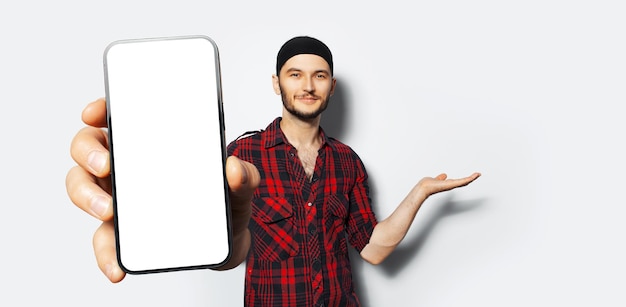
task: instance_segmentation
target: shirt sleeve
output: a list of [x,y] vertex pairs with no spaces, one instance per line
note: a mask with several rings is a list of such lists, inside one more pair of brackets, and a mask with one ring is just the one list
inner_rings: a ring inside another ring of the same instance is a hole
[[236,140],[228,144],[227,149],[227,156],[238,155],[236,154],[237,148],[237,144]]
[[369,195],[368,176],[365,167],[360,159],[356,157],[355,162],[355,166],[357,170],[357,175],[355,184],[349,194],[350,210],[347,223],[347,233],[350,244],[360,252],[368,244],[377,221],[371,207],[371,199]]

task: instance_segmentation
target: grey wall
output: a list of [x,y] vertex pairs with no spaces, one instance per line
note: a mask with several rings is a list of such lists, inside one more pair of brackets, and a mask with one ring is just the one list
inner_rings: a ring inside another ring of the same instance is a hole
[[104,95],[102,53],[109,42],[120,39],[196,34],[208,35],[216,41],[221,51],[227,132],[229,140],[248,130],[263,128],[281,111],[279,98],[272,91],[271,80],[277,48],[291,36],[306,34],[321,38],[333,49],[339,88],[325,117],[323,127],[358,151],[370,173],[375,210],[380,218],[386,217],[420,178],[444,172],[458,178],[479,170],[484,176],[468,187],[430,198],[418,215],[405,241],[387,262],[375,268],[356,258],[353,267],[364,306],[476,306],[624,306],[626,299],[622,293],[626,264],[623,187],[625,170],[623,142],[626,69],[625,8],[621,1],[479,1],[438,1],[431,4],[387,1],[375,6],[359,1],[322,1],[301,3],[290,1],[237,1],[214,3],[183,1],[165,5],[152,1],[31,1],[0,5],[0,113],[2,221],[0,225],[3,293],[0,297],[0,306],[241,306],[243,291],[243,268],[225,272],[201,271],[132,276],[116,286],[109,283],[96,267],[90,238],[98,223],[71,204],[65,193],[64,176],[73,163],[68,152],[71,137],[82,125],[79,114],[86,103]]

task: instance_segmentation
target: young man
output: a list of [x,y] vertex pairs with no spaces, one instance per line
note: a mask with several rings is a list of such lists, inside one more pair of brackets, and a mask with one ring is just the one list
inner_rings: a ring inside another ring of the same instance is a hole
[[[348,251],[348,243],[358,250],[363,259],[373,264],[381,263],[403,239],[421,205],[430,195],[467,185],[479,177],[478,173],[459,179],[447,179],[445,174],[420,180],[390,216],[379,222],[371,210],[366,170],[357,154],[349,147],[327,136],[320,126],[320,119],[335,88],[332,53],[324,43],[312,37],[293,37],[282,46],[277,57],[276,75],[272,77],[275,92],[283,98],[283,112],[265,130],[241,137],[228,146],[227,174],[233,211],[234,255],[221,269],[233,268],[246,260],[245,285],[245,306],[360,306],[353,288]],[[80,208],[101,219],[103,223],[94,236],[94,246],[98,265],[111,281],[118,282],[125,276],[116,263],[110,191],[108,179],[109,165],[105,134],[98,127],[105,126],[104,100],[100,99],[89,105],[83,112],[83,119],[89,126],[79,131],[72,143],[71,153],[78,165],[68,172],[66,184],[70,198]]]

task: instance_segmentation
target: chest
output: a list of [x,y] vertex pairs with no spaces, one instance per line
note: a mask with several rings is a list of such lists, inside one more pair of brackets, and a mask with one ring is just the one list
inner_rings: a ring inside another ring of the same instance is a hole
[[305,173],[308,180],[311,180],[314,173],[318,156],[318,150],[311,148],[302,148],[297,150],[297,156],[302,167]]
[[355,185],[359,176],[357,161],[350,155],[331,150],[327,147],[320,150],[299,151],[292,147],[290,148],[272,148],[263,151],[252,161],[257,167],[261,176],[260,184],[255,193],[255,197],[286,197],[303,201],[308,201],[310,196],[322,197],[332,194],[348,194]]

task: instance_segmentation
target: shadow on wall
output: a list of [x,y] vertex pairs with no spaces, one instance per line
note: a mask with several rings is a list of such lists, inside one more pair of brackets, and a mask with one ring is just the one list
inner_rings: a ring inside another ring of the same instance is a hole
[[446,217],[462,213],[473,210],[481,206],[485,203],[486,199],[481,199],[458,201],[454,201],[452,192],[448,192],[446,199],[440,204],[436,204],[436,210],[433,216],[422,225],[413,225],[419,227],[418,235],[410,240],[402,242],[400,246],[380,265],[387,276],[392,277],[396,275],[402,270],[403,266],[413,259],[417,257],[420,252],[439,221]]
[[[384,262],[379,265],[380,271],[389,277],[394,277],[404,269],[406,265],[412,261],[416,261],[420,253],[439,222],[446,217],[474,210],[484,205],[487,199],[480,199],[457,201],[453,200],[453,192],[447,192],[446,198],[436,205],[436,210],[429,220],[424,223],[412,225],[412,231],[417,231],[418,235],[412,239],[402,241],[398,247]],[[355,284],[355,290],[359,295],[363,307],[367,307],[371,306],[368,299],[364,295],[359,286],[367,282],[363,275],[363,266],[366,263],[360,259],[360,255],[353,249],[351,249],[352,253],[351,255],[353,272],[353,276]],[[374,205],[380,201],[372,197]],[[369,183],[372,187],[372,182]],[[380,219],[385,217],[378,217]]]

